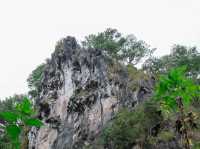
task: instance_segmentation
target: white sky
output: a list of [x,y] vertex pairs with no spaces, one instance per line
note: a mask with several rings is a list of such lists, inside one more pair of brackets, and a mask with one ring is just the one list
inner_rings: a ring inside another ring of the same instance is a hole
[[26,79],[33,69],[47,58],[53,51],[55,43],[61,38],[69,35],[73,35],[80,39],[89,34],[105,30],[108,27],[116,28],[123,33],[134,33],[138,39],[144,40],[152,46],[158,48],[156,55],[162,55],[168,53],[171,45],[177,43],[190,46],[195,45],[200,47],[200,0],[0,0],[0,85],[0,98],[13,95],[15,93],[24,93],[27,89]]

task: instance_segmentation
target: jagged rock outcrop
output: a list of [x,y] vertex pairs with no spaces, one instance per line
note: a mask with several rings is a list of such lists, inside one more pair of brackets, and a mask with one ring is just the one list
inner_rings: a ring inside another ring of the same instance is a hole
[[51,59],[47,61],[45,71],[43,75],[42,85],[40,96],[36,103],[39,107],[39,118],[43,120],[45,126],[39,129],[33,128],[32,129],[29,135],[29,149],[82,149],[84,145],[92,144],[107,122],[110,121],[119,109],[125,106],[131,108],[135,106],[139,102],[150,96],[153,85],[153,81],[141,81],[138,89],[133,92],[128,86],[129,82],[128,74],[125,66],[113,60],[99,49],[81,49],[74,37],[67,37],[60,41],[57,45]]

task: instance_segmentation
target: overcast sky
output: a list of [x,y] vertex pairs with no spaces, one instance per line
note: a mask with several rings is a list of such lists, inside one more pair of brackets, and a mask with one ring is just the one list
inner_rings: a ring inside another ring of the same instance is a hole
[[156,53],[158,56],[169,53],[170,46],[176,43],[191,46],[195,45],[200,47],[200,0],[0,0],[0,71],[0,98],[2,98],[13,95],[15,93],[23,93],[27,91],[27,87],[26,80],[28,76],[34,68],[48,58],[53,51],[55,44],[59,39],[68,35],[72,35],[80,39],[89,34],[99,32],[104,30],[108,27],[116,28],[123,33],[134,33],[138,39],[144,40],[152,46],[158,49]]

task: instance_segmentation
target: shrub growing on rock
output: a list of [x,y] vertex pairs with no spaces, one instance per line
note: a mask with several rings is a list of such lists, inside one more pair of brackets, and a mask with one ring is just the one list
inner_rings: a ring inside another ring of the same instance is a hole
[[130,148],[135,144],[139,144],[141,147],[144,146],[148,136],[151,132],[151,129],[163,120],[160,112],[156,104],[151,101],[148,101],[142,105],[133,110],[126,109],[126,108],[121,110],[116,116],[111,124],[105,128],[102,135],[104,140],[105,146],[107,146],[111,148],[122,149]]

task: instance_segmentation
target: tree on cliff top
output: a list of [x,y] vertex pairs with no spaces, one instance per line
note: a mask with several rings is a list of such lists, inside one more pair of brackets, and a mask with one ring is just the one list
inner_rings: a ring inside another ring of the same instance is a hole
[[119,60],[121,60],[130,64],[137,64],[143,57],[151,55],[154,50],[149,48],[151,47],[142,40],[137,40],[137,39],[134,35],[130,34],[131,35],[124,36],[116,29],[109,28],[102,32],[101,32],[97,34],[91,34],[85,37],[85,39],[82,43],[82,46],[85,48],[92,48],[101,49],[105,51],[111,56]]

